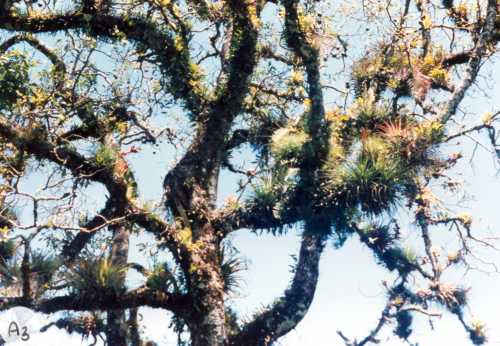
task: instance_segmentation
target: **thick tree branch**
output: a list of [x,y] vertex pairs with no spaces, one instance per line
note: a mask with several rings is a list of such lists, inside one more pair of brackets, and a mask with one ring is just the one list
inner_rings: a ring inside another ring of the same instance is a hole
[[42,129],[37,128],[25,130],[14,127],[5,117],[0,117],[0,135],[6,140],[14,144],[18,149],[23,150],[39,158],[48,160],[70,169],[75,176],[81,175],[91,177],[94,181],[99,182],[106,186],[110,193],[123,196],[127,186],[113,177],[113,173],[109,168],[98,165],[90,161],[75,151],[65,146],[56,146],[46,140]]
[[254,346],[269,345],[277,339],[296,327],[299,322],[303,319],[309,308],[313,299],[319,274],[318,268],[320,257],[324,247],[324,242],[325,236],[319,233],[325,230],[317,230],[317,233],[305,233],[303,236],[297,265],[295,269],[295,274],[291,285],[282,298],[278,299],[268,310],[259,315],[252,321],[245,325],[240,333],[231,338],[229,344],[236,346]]
[[329,128],[326,124],[322,90],[321,86],[320,63],[319,51],[308,38],[306,34],[301,27],[298,11],[299,2],[295,0],[284,0],[283,4],[285,8],[285,31],[288,45],[292,48],[295,54],[302,59],[306,69],[308,86],[308,95],[311,101],[311,108],[306,117],[306,131],[311,135],[311,142],[305,145],[310,146],[309,151],[315,154],[305,160],[305,164],[308,168],[302,171],[307,171],[314,176],[316,168],[320,167],[327,154],[328,148]]
[[34,311],[48,314],[60,311],[88,311],[133,308],[143,306],[147,306],[166,309],[182,316],[189,310],[190,304],[188,297],[184,295],[167,293],[143,288],[139,288],[118,296],[99,296],[97,292],[92,292],[92,297],[87,297],[81,294],[73,294],[35,301],[26,301],[25,299],[16,297],[14,298],[4,297],[0,298],[0,310],[5,310],[14,306],[24,306]]
[[235,118],[241,110],[244,96],[249,88],[249,80],[257,61],[256,49],[260,9],[254,3],[233,1],[229,4],[234,11],[233,26],[233,33],[231,41],[231,54],[228,62],[226,82],[219,85],[215,93],[216,98],[199,117],[197,133],[195,138],[184,157],[180,160],[176,167],[167,174],[164,183],[167,199],[167,207],[171,209],[176,217],[181,217],[184,223],[190,223],[186,220],[199,218],[200,215],[187,215],[193,208],[193,200],[195,196],[195,189],[200,188],[206,192],[207,196],[201,196],[208,203],[206,207],[214,208],[216,197],[218,176],[224,153],[226,149],[225,140]]
[[[80,231],[70,243],[65,245],[62,251],[62,256],[67,264],[73,262],[78,255],[85,246],[91,239],[96,232],[90,231]],[[112,199],[108,199],[105,206],[102,211],[83,226],[86,229],[91,230],[99,228],[106,224],[106,219],[112,217],[113,214],[114,202]]]

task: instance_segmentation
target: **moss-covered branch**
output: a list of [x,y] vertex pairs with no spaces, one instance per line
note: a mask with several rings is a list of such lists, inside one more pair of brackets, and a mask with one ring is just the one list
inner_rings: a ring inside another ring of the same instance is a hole
[[115,296],[111,300],[109,296],[99,296],[99,292],[94,292],[91,299],[80,294],[76,294],[32,301],[27,302],[24,298],[14,298],[4,297],[0,298],[0,310],[5,310],[14,306],[24,306],[34,311],[48,314],[63,311],[85,311],[104,310],[134,308],[134,307],[147,306],[158,308],[162,308],[184,315],[189,306],[189,299],[185,296],[156,291],[145,288],[140,288],[133,291],[127,292],[119,296]]

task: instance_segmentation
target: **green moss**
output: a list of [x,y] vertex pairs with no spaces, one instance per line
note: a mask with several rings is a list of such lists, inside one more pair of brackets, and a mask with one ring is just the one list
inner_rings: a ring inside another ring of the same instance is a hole
[[97,165],[107,167],[112,167],[115,163],[116,162],[118,153],[116,149],[109,147],[110,146],[101,145],[96,151],[94,158],[95,161]]

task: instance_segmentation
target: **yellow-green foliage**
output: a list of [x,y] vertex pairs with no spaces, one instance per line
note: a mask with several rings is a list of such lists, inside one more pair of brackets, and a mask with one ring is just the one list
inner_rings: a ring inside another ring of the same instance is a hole
[[415,140],[421,144],[425,144],[429,145],[439,143],[443,139],[444,133],[444,127],[442,123],[435,121],[426,121],[421,123],[416,126],[414,131],[415,135]]
[[257,184],[253,186],[253,193],[252,200],[258,205],[265,207],[273,205],[276,199],[276,193],[277,187],[272,177],[265,177]]
[[378,136],[371,135],[358,142],[359,146],[348,159],[338,160],[324,166],[325,172],[329,182],[328,187],[335,199],[335,203],[348,207],[354,207],[359,206],[363,210],[369,213],[378,214],[390,207],[395,203],[406,182],[411,178],[401,161],[394,153],[389,142]]
[[379,54],[374,56],[370,56],[364,57],[357,61],[354,65],[352,71],[354,79],[358,81],[370,80],[377,76],[382,68],[384,63],[383,59]]
[[436,83],[445,85],[448,81],[449,77],[448,71],[442,67],[434,67],[429,71],[428,76],[432,78]]
[[387,146],[377,139],[368,139],[363,145],[363,149],[357,163],[348,167],[344,176],[344,185],[348,191],[348,200],[359,202],[363,209],[377,213],[378,211],[390,206],[393,203],[396,196],[399,182],[402,177],[402,173],[399,163],[389,156],[389,152]]
[[433,47],[426,56],[422,59],[415,59],[415,63],[421,71],[421,72],[430,77],[438,84],[448,84],[449,75],[448,71],[442,66],[442,62],[444,57],[444,53],[441,47]]
[[101,145],[97,150],[94,158],[97,165],[102,166],[109,167],[113,166],[116,161],[117,157],[118,154],[116,149],[109,147],[110,146]]
[[[356,94],[360,95],[371,82],[376,80],[380,86],[387,87],[400,94],[405,95],[409,95],[409,89],[408,80],[411,76],[412,67],[417,68],[420,72],[429,77],[437,84],[445,85],[448,84],[449,74],[442,64],[444,56],[442,48],[438,46],[430,47],[428,54],[423,58],[417,55],[413,52],[407,53],[407,47],[392,47],[390,48],[382,46],[376,49],[372,54],[362,58],[354,64],[352,73],[355,85]],[[412,60],[410,65],[409,57]]]
[[401,73],[408,69],[408,62],[406,56],[401,48],[397,47],[393,49],[388,49],[385,47],[379,47],[373,54],[363,57],[355,63],[352,69],[356,92],[359,96],[372,80],[378,80],[378,83],[385,84],[392,89],[400,89],[405,86],[403,83],[407,77],[407,73]]
[[377,164],[381,164],[382,165],[386,163],[385,161],[390,160],[389,155],[390,157],[390,148],[387,142],[381,138],[374,136],[370,136],[363,140],[362,144],[361,159],[370,160]]
[[329,150],[326,162],[325,161],[324,167],[329,170],[335,169],[337,166],[342,164],[343,160],[345,157],[345,150],[344,148],[339,142],[335,141],[331,141],[330,143]]
[[156,266],[148,277],[146,283],[147,286],[153,289],[164,291],[177,291],[179,288],[175,274],[171,271],[167,264],[161,264]]
[[101,294],[105,295],[109,294],[114,295],[120,294],[124,291],[123,280],[127,268],[113,265],[109,259],[98,258],[100,259],[82,261],[67,274],[67,280],[70,286],[79,293],[84,294]]
[[182,244],[187,245],[192,243],[192,230],[189,228],[188,227],[181,229],[178,234],[179,238]]
[[357,98],[352,107],[350,107],[347,114],[351,119],[355,120],[359,129],[364,128],[373,128],[384,121],[388,120],[392,117],[392,113],[390,107],[384,103],[375,102],[372,96],[365,93]]
[[309,140],[309,136],[302,130],[298,128],[294,127],[285,127],[275,131],[271,139],[271,151],[275,158],[279,160],[291,160],[299,158],[301,156],[303,147],[305,143]]
[[348,124],[352,120],[349,115],[342,113],[337,109],[326,112],[325,117],[330,126],[329,151],[324,167],[327,169],[333,169],[341,163],[349,152],[352,141],[352,136],[349,132],[353,128]]

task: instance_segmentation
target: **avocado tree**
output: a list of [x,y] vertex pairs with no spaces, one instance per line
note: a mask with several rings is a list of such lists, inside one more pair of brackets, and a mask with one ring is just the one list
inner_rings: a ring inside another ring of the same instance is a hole
[[[457,317],[475,345],[486,342],[485,326],[466,314],[467,288],[443,279],[443,274],[475,255],[470,245],[495,246],[473,233],[471,215],[444,209],[432,186],[452,191],[460,188],[449,173],[461,157],[456,139],[479,135],[496,160],[500,157],[497,127],[500,112],[495,111],[458,118],[459,107],[480,74],[480,67],[491,63],[500,35],[500,6],[496,0],[458,1],[408,0],[401,2],[366,0],[359,4],[344,1],[258,0],[134,0],[26,1],[0,0],[0,250],[1,310],[22,306],[41,313],[71,312],[48,325],[100,337],[112,346],[147,344],[137,327],[138,308],[149,306],[172,312],[171,326],[179,334],[179,346],[270,345],[296,327],[307,313],[318,282],[318,263],[328,241],[340,248],[348,237],[355,237],[373,252],[375,261],[394,274],[392,281],[384,284],[388,301],[370,335],[355,339],[338,332],[345,345],[375,344],[379,331],[390,327],[402,340],[411,336],[413,315],[422,313],[431,319],[438,315],[431,307],[438,305]],[[301,244],[289,288],[274,303],[243,320],[226,302],[237,283],[237,272],[244,269],[229,236],[235,232],[283,234],[293,226],[301,229]],[[158,200],[146,200],[141,190],[151,182],[139,171],[162,174]],[[434,246],[434,229],[451,226],[457,245],[444,249]],[[413,216],[416,230],[402,229],[396,215],[402,208]],[[233,193],[222,202],[220,192],[228,176],[239,177]],[[409,231],[420,241],[412,251],[401,244]],[[131,252],[145,259],[142,264],[128,260]],[[153,168],[152,160],[160,161],[162,168]]]

